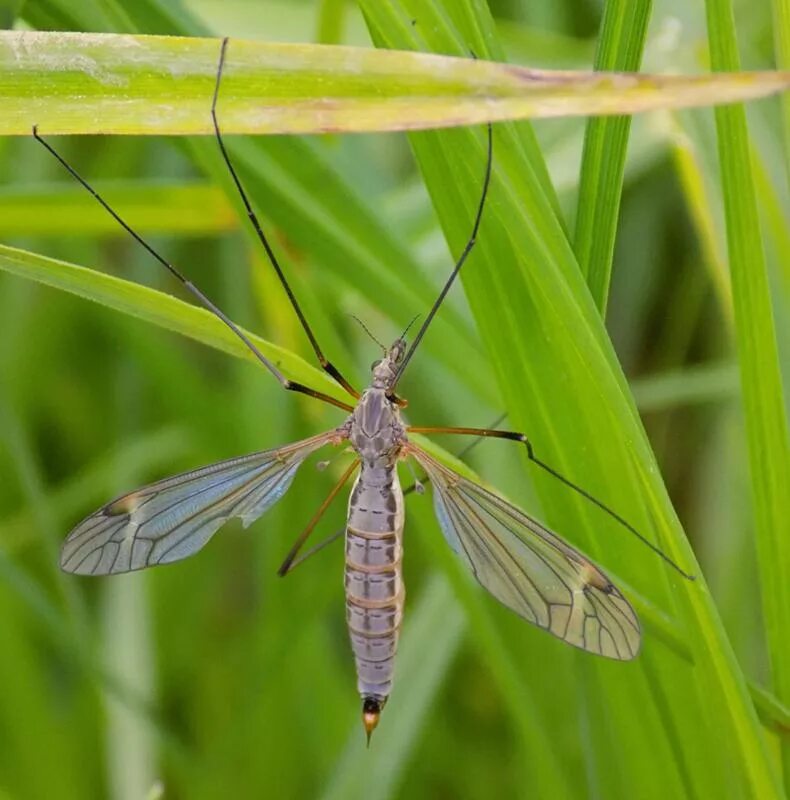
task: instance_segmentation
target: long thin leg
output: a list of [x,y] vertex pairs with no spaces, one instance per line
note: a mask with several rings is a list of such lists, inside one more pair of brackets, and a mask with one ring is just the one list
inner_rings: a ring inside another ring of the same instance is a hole
[[346,531],[346,527],[342,527],[298,557],[293,559],[290,563],[282,565],[278,571],[278,575],[283,576],[289,573],[313,555],[332,544],[344,535]]
[[353,410],[351,406],[297,382],[287,379],[279,369],[265,356],[260,351],[243,331],[231,320],[199,289],[169,262],[158,253],[151,245],[129,226],[70,164],[46,141],[38,133],[37,126],[33,126],[32,135],[46,150],[54,156],[73,178],[77,180],[118,223],[184,286],[206,308],[221,320],[248,348],[271,374],[280,382],[284,389],[304,394],[348,411]]
[[300,534],[278,570],[278,575],[282,577],[286,575],[290,570],[301,548],[307,540],[333,500],[352,474],[359,462],[356,458],[344,473],[321,505],[305,528]]
[[255,214],[227,151],[220,130],[217,115],[217,104],[228,41],[227,37],[222,40],[220,56],[211,108],[211,114],[216,138],[224,161],[231,175],[250,221],[301,324],[308,338],[322,369],[326,372],[356,400],[360,395],[324,355],[309,324],[306,319]]
[[581,487],[574,483],[547,464],[535,456],[531,442],[525,434],[518,432],[481,428],[459,427],[423,427],[416,426],[407,428],[408,432],[431,434],[456,434],[505,439],[522,443],[526,447],[528,458],[539,467],[594,504],[614,519],[685,578],[693,581],[696,577],[686,572],[671,559],[659,548],[651,542],[620,515]]
[[487,158],[482,191],[477,210],[471,234],[448,279],[421,326],[398,369],[389,391],[390,396],[394,395],[398,383],[443,301],[453,284],[461,268],[475,245],[490,182],[493,157],[493,143],[492,124],[487,123]]
[[[480,444],[484,437],[479,436],[454,455],[458,459],[462,459],[472,450]],[[403,489],[404,496],[412,493],[425,484],[430,482],[430,476],[426,475]],[[492,430],[497,428],[507,417],[507,413],[503,413],[484,430]]]

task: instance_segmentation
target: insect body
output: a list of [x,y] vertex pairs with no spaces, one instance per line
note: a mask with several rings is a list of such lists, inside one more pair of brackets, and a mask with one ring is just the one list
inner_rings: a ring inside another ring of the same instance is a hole
[[345,588],[348,626],[358,674],[358,688],[363,700],[363,721],[369,737],[378,720],[380,712],[390,693],[395,657],[405,598],[401,567],[404,520],[404,499],[397,472],[397,463],[406,440],[406,433],[397,403],[387,397],[387,390],[394,379],[405,349],[405,341],[398,339],[382,360],[374,364],[372,385],[364,392],[347,425],[350,442],[360,461],[360,472],[350,495],[346,536]]
[[248,214],[324,370],[355,400],[352,405],[289,380],[210,300],[141,238],[33,128],[34,135],[125,229],[242,340],[285,389],[305,394],[346,410],[350,415],[336,428],[293,444],[222,462],[158,482],[115,499],[82,521],[67,537],[60,556],[63,569],[77,574],[109,575],[176,561],[197,552],[229,518],[238,517],[247,527],[285,494],[302,462],[325,445],[350,446],[356,457],[298,540],[280,570],[285,575],[326,507],[358,467],[358,474],[350,495],[345,540],[345,583],[347,618],[363,704],[363,721],[369,738],[392,688],[393,668],[405,598],[401,569],[405,502],[396,471],[399,460],[413,457],[433,484],[435,511],[444,536],[483,587],[517,614],[575,647],[616,660],[632,660],[640,647],[640,629],[635,613],[623,596],[598,567],[536,520],[498,496],[442,464],[409,439],[408,432],[469,434],[514,440],[525,445],[529,460],[604,510],[663,557],[669,560],[620,516],[536,457],[525,434],[497,429],[408,427],[401,418],[402,401],[395,394],[398,382],[475,242],[491,177],[492,131],[488,126],[488,155],[483,189],[470,238],[445,285],[408,348],[402,335],[373,366],[370,386],[360,395],[324,356],[263,233],[223,143],[216,115],[218,93],[228,40],[222,44],[212,109],[216,138]]
[[[64,542],[60,563],[64,570],[80,574],[109,575],[176,561],[193,554],[230,518],[239,516],[246,527],[284,495],[303,460],[325,445],[351,444],[360,470],[350,496],[346,532],[345,583],[347,618],[363,705],[363,720],[368,736],[375,726],[392,687],[393,667],[405,597],[401,569],[404,504],[396,467],[400,458],[415,457],[434,485],[434,501],[439,523],[449,544],[467,563],[478,581],[504,604],[529,621],[581,649],[618,660],[636,657],[641,636],[634,610],[599,568],[537,521],[499,497],[440,463],[408,439],[409,428],[401,422],[399,403],[390,395],[399,366],[403,364],[405,342],[399,338],[374,367],[371,386],[363,393],[345,423],[335,429],[288,446],[222,462],[152,484],[112,501],[79,524]],[[330,498],[352,474],[348,469]]]

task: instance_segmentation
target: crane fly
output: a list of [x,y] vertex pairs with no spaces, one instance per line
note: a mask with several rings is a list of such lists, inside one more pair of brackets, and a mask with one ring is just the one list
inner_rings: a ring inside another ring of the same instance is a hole
[[279,572],[284,575],[322,545],[297,559],[302,546],[333,499],[356,473],[348,504],[344,575],[347,623],[356,666],[364,727],[369,738],[390,695],[405,596],[401,569],[404,522],[404,496],[396,466],[405,459],[414,459],[432,484],[435,512],[445,539],[485,589],[521,617],[575,647],[611,659],[627,661],[638,655],[641,629],[632,606],[598,566],[535,519],[496,494],[436,460],[410,438],[411,433],[448,433],[507,439],[524,444],[529,460],[604,510],[687,577],[684,572],[618,514],[535,456],[531,442],[523,433],[493,429],[407,426],[401,415],[405,401],[396,394],[398,384],[445,297],[475,245],[492,174],[493,135],[490,123],[487,128],[487,155],[482,190],[470,236],[442,290],[409,345],[403,332],[372,366],[370,385],[360,394],[325,357],[261,227],[223,141],[216,108],[229,40],[223,39],[210,112],[216,141],[251,223],[322,367],[349,396],[347,403],[287,378],[215,304],[137,234],[33,128],[33,136],[85,187],[113,218],[190,292],[236,334],[283,387],[333,405],[348,413],[344,421],[333,429],[289,445],[227,460],[150,484],[111,501],[74,527],[62,546],[61,565],[65,571],[82,575],[113,575],[177,561],[198,552],[227,520],[239,517],[246,528],[287,493],[296,472],[309,456],[327,446],[350,447],[355,457],[292,548]]

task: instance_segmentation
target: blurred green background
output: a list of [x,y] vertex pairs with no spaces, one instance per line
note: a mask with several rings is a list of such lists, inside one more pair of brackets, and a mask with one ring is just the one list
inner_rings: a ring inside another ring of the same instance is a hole
[[[343,606],[341,545],[321,553],[281,581],[274,572],[291,543],[325,495],[333,477],[305,465],[287,497],[248,532],[232,522],[195,558],[163,569],[98,581],[62,576],[57,567],[58,544],[78,520],[120,491],[191,467],[301,438],[336,424],[343,416],[308,399],[284,394],[265,371],[75,297],[0,274],[0,798],[271,797],[530,797],[542,747],[558,758],[571,797],[666,797],[667,787],[619,785],[596,772],[595,741],[619,736],[581,708],[585,679],[579,667],[579,695],[553,694],[552,665],[581,657],[487,600],[487,617],[472,626],[444,576],[440,537],[428,496],[409,498],[406,538],[407,617],[396,688],[370,752],[365,752]],[[606,321],[676,508],[697,554],[744,672],[756,684],[768,683],[747,472],[712,113],[694,112],[646,114],[632,128]],[[394,338],[440,284],[453,262],[404,136],[381,135],[270,141],[249,156],[266,178],[244,177],[325,353],[360,386],[378,350],[348,315],[355,314],[384,342]],[[200,152],[184,141],[110,138],[58,140],[59,149],[142,232],[236,321],[309,359],[312,353],[231,195],[208,177]],[[178,293],[171,279],[120,231],[32,140],[0,140],[0,236],[4,242]],[[470,374],[465,364],[484,364],[460,285],[448,302],[466,336],[451,342],[428,339],[403,385],[414,423],[486,425],[504,408],[491,373]],[[162,33],[184,18],[217,34],[277,41],[371,42],[356,4],[339,0],[185,0],[169,9]],[[591,69],[603,8],[596,0],[489,0],[509,61],[536,66]],[[790,364],[790,280],[787,175],[776,102],[748,108],[784,378]],[[706,70],[704,10],[681,0],[654,2],[642,68],[658,72]],[[585,120],[560,120],[535,124],[569,230],[573,230]],[[115,4],[31,0],[8,7],[17,28],[127,30]],[[485,479],[539,514],[525,461],[505,444],[483,443],[468,459]],[[744,68],[773,67],[771,5],[740,2],[736,16]],[[490,664],[492,639],[507,651],[519,675],[503,678]],[[337,501],[318,531],[327,535],[342,524],[346,503]],[[402,275],[413,273],[423,281],[412,292]],[[650,751],[627,752],[621,757],[651,759]]]

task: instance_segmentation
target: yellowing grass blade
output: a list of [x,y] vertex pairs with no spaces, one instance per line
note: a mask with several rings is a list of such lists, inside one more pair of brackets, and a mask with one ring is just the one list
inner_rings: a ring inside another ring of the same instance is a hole
[[[631,114],[652,109],[711,105],[761,97],[790,88],[790,72],[744,72],[691,76],[537,70],[519,66],[430,54],[308,44],[279,44],[232,40],[229,45],[220,103],[222,127],[226,133],[266,134],[407,130],[478,124],[487,121],[575,115]],[[3,98],[0,135],[27,135],[35,123],[43,134],[212,134],[209,111],[220,49],[219,39],[72,33],[4,32],[0,34],[0,94]]]

